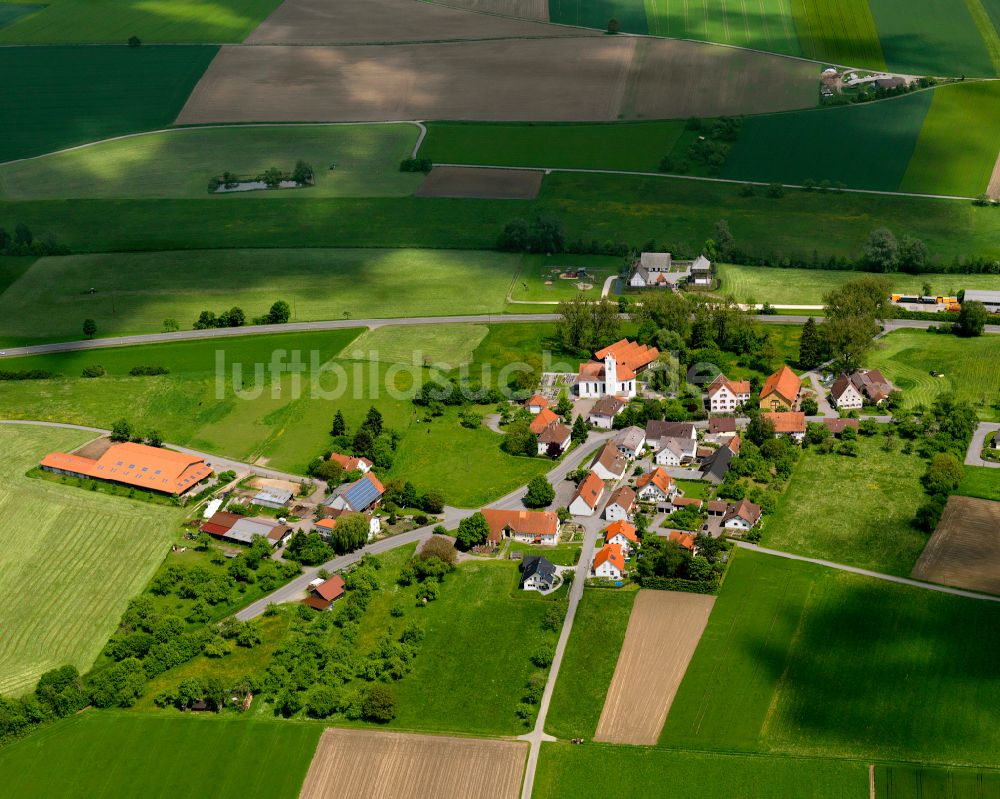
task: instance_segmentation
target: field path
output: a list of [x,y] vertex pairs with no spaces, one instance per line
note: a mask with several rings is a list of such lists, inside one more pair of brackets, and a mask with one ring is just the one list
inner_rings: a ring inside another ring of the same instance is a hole
[[987,194],[992,200],[1000,199],[1000,151],[998,154],[987,189]]

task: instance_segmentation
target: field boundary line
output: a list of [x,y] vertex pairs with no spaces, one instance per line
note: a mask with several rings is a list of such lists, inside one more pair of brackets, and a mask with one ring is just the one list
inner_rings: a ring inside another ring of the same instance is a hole
[[[768,182],[727,178],[694,176],[669,173],[587,168],[515,166],[506,166],[474,164],[438,163],[434,166],[457,168],[471,168],[522,171],[541,171],[547,174],[555,173],[606,174],[623,176],[663,178],[718,183],[736,185],[748,185],[766,187],[774,184]],[[971,202],[976,198],[969,196],[932,194],[849,188],[830,190],[830,194],[845,193],[941,200]],[[782,183],[777,185],[790,189],[805,189],[801,184]]]
[[933,591],[976,600],[1000,603],[1000,597],[962,589],[925,582],[832,562],[826,560],[808,557],[763,547],[743,541],[736,541],[737,546],[760,553],[792,560],[810,563],[837,570],[916,588]]

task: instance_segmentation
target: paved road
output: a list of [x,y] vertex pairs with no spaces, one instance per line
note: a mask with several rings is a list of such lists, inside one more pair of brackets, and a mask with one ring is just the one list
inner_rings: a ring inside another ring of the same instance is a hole
[[1000,432],[1000,424],[994,423],[980,422],[972,438],[964,461],[966,465],[1000,469],[1000,462],[990,461],[983,460],[980,455],[985,445],[987,435],[991,432]]
[[894,583],[927,590],[973,599],[992,602],[1000,602],[1000,596],[996,596],[914,580],[909,578],[895,576],[818,559],[806,557],[763,547],[743,541],[736,541],[737,546],[745,549],[787,559],[811,563],[834,569]]
[[[282,325],[250,325],[245,327],[181,331],[69,341],[9,348],[0,351],[0,358],[120,347],[172,342],[291,332],[312,332],[329,330],[391,326],[428,325],[464,323],[505,323],[558,321],[560,314],[516,314],[459,315],[430,317],[350,319],[287,323]],[[767,324],[804,324],[809,317],[800,315],[756,315],[754,319]],[[884,325],[886,332],[899,329],[922,329],[938,323],[922,320],[888,320]],[[1000,325],[987,325],[985,329],[987,333],[1000,333]],[[813,316],[819,322],[823,317]]]

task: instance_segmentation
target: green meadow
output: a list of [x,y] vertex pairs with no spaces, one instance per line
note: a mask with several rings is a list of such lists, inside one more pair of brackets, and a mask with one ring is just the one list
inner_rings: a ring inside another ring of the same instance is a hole
[[54,724],[0,750],[0,779],[11,796],[33,799],[56,795],[72,799],[113,799],[124,796],[196,796],[211,786],[211,796],[221,799],[296,799],[322,731],[322,725],[293,722],[265,722],[233,718],[217,718],[215,714],[160,716],[92,710]]
[[932,768],[910,765],[895,764],[891,765],[879,765],[875,767],[875,799],[909,799],[913,797],[924,797],[931,799],[1000,799],[1000,772],[996,771],[962,768]]
[[[279,4],[278,0],[218,0],[212,3],[200,3],[195,0],[172,0],[168,2],[144,0],[50,0],[46,3],[26,5],[28,13],[15,16],[5,27],[0,16],[0,44],[125,43],[133,34],[146,43],[196,42],[217,43],[241,41]],[[16,9],[20,6],[16,1],[11,8]]]
[[1000,730],[997,720],[999,641],[981,633],[997,624],[1000,608],[996,604],[957,597],[751,552],[740,552],[730,569],[707,626],[666,721],[659,743],[663,746],[715,750],[760,751],[806,757],[917,761],[933,763],[996,765]]
[[[208,46],[145,47],[94,47],[0,47],[0,109],[0,162],[31,156],[118,135],[170,125],[219,48]],[[80,2],[80,8],[96,18],[92,5]],[[0,29],[0,41],[16,27]]]
[[800,45],[804,56],[826,63],[875,69],[885,69],[885,63],[875,23],[867,0],[792,0],[791,8]]
[[962,481],[955,493],[964,496],[1000,501],[1000,472],[990,467],[982,467],[964,466],[964,473]]
[[315,184],[307,188],[240,193],[217,198],[221,202],[232,202],[250,195],[272,198],[283,196],[296,199],[339,196],[406,196],[421,182],[422,175],[399,172],[399,162],[410,155],[419,131],[413,125],[286,125],[254,126],[215,128],[185,128],[124,138],[0,167],[0,197],[13,200],[94,198],[207,198],[209,180],[227,171],[243,176],[255,176],[274,166],[291,171],[298,160],[304,160],[315,169]]
[[793,4],[787,0],[762,0],[756,3],[746,3],[735,0],[681,2],[681,0],[644,0],[649,34],[653,35],[695,39],[792,55],[803,55],[796,33],[796,25],[792,14]]

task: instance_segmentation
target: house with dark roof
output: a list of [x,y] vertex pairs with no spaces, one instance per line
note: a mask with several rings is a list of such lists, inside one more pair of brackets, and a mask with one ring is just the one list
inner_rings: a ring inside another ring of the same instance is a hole
[[556,458],[565,452],[570,446],[572,434],[571,428],[557,421],[545,427],[538,436],[538,454]]
[[697,431],[693,422],[675,422],[660,420],[647,420],[645,428],[645,437],[651,448],[655,449],[659,441],[665,438],[686,438],[697,441]]
[[320,611],[329,610],[337,599],[341,598],[345,593],[345,585],[341,575],[334,575],[326,580],[317,582],[310,587],[310,595],[303,600],[303,604]]
[[621,454],[613,441],[609,441],[604,446],[591,464],[591,468],[601,480],[618,480],[624,475],[628,467],[628,461],[625,456]]
[[612,429],[614,419],[625,407],[627,403],[621,398],[610,395],[606,395],[597,400],[592,408],[588,416],[588,423],[593,427],[604,429]]
[[866,401],[876,405],[881,405],[887,400],[894,388],[878,369],[860,370],[848,375],[842,372],[831,387],[831,402],[839,409],[860,409]]
[[379,504],[384,493],[384,487],[376,476],[369,472],[357,481],[346,483],[335,488],[330,497],[323,502],[324,506],[332,510],[343,510],[355,512],[363,512],[375,507]]
[[701,465],[702,479],[706,480],[715,484],[719,484],[723,482],[729,470],[731,462],[735,455],[732,449],[728,445],[718,449],[704,460]]
[[783,410],[790,411],[796,407],[801,389],[801,379],[786,365],[767,378],[760,394],[759,407],[765,410],[779,411]]
[[556,583],[557,575],[555,566],[544,557],[536,555],[527,555],[522,560],[520,566],[521,573],[520,586],[522,590],[535,590],[543,593],[552,590]]
[[722,517],[722,527],[731,533],[742,533],[750,530],[758,523],[762,515],[761,508],[748,500],[744,499],[729,506]]
[[840,437],[844,430],[849,427],[858,432],[860,425],[859,420],[847,418],[825,418],[821,421],[828,431],[835,437]]
[[709,418],[708,422],[707,433],[712,436],[720,437],[730,435],[735,435],[737,432],[737,423],[735,417],[727,416],[716,416]]
[[630,426],[619,431],[613,440],[619,452],[629,461],[637,459],[643,448],[646,442],[646,438],[642,428],[635,426]]
[[589,516],[594,514],[603,496],[605,487],[603,481],[591,470],[580,483],[568,508],[570,513],[575,516]]
[[636,495],[634,490],[628,486],[621,486],[612,493],[604,510],[605,519],[609,521],[628,521],[632,516],[636,507]]

